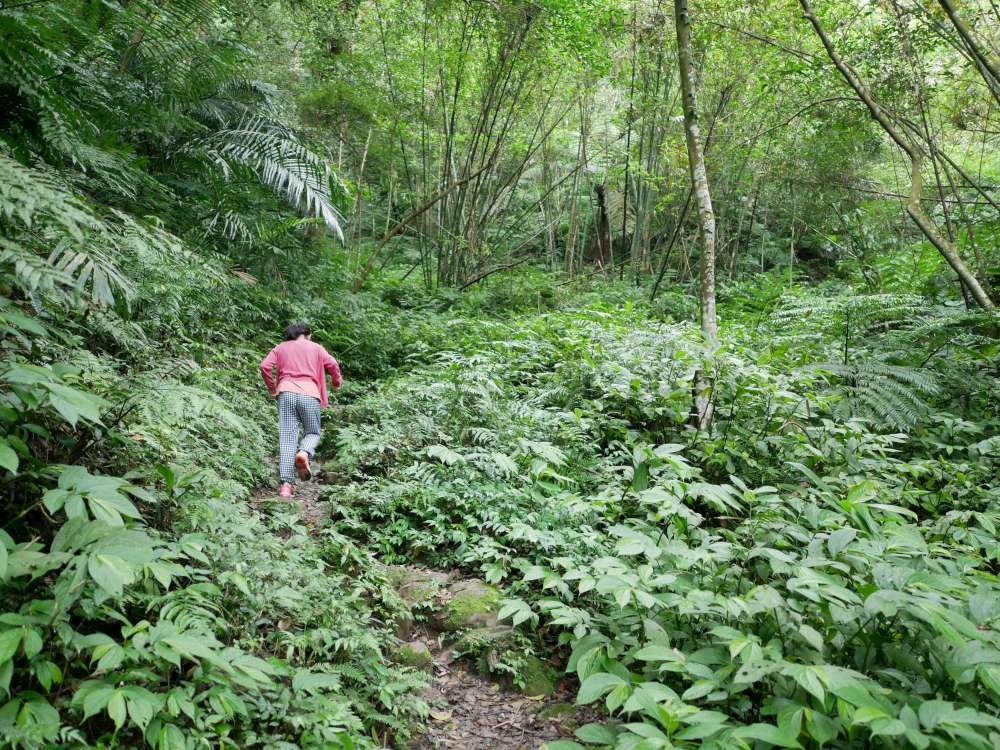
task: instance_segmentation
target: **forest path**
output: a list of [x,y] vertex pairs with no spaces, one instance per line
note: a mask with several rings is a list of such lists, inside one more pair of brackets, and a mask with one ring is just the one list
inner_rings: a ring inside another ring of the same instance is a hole
[[499,665],[508,648],[518,653],[514,630],[498,621],[499,592],[480,579],[464,577],[459,571],[442,571],[406,566],[389,567],[389,577],[413,614],[411,621],[399,623],[398,634],[402,659],[429,670],[430,683],[424,695],[431,709],[422,733],[410,743],[407,750],[538,750],[548,741],[572,736],[576,728],[592,718],[590,711],[573,706],[574,693],[556,680],[556,671],[548,664],[531,656],[517,669],[526,686],[521,692],[508,681],[487,673],[487,667]]
[[[429,683],[423,695],[431,709],[424,725],[418,728],[405,750],[538,750],[550,741],[568,737],[582,724],[595,718],[591,712],[573,705],[574,691],[548,678],[533,678],[526,692],[519,691],[508,681],[479,673],[471,658],[484,665],[495,662],[514,631],[497,621],[495,591],[481,580],[465,577],[459,570],[440,571],[408,566],[387,566],[388,576],[413,615],[409,620],[397,624],[397,651],[388,658],[425,670]],[[320,528],[329,516],[322,492],[338,481],[319,467],[313,480],[297,484],[293,504],[298,507],[305,526]],[[266,503],[281,502],[273,490],[260,490],[250,500],[255,509]]]

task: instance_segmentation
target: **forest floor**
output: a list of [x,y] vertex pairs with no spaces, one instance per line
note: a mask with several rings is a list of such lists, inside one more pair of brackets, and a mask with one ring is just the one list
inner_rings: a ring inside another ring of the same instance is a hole
[[[477,588],[481,581],[464,577],[460,571],[442,571],[396,567],[398,592],[408,603],[439,610],[400,631],[400,647],[419,657],[419,666],[427,672],[429,684],[423,695],[430,709],[426,722],[407,746],[407,750],[539,750],[549,741],[571,737],[578,727],[595,718],[592,709],[573,705],[574,691],[560,683],[545,695],[528,695],[494,676],[478,674],[471,665],[458,658],[463,633],[444,629],[441,624],[451,592]],[[298,506],[302,520],[311,529],[321,527],[330,514],[321,498],[326,487],[341,482],[318,466],[313,480],[297,484],[293,504]],[[493,612],[471,623],[469,630],[472,634],[510,630],[498,623]],[[264,503],[289,501],[278,499],[273,489],[261,489],[251,497],[251,506],[258,510]],[[414,589],[428,595],[422,603],[413,597]]]

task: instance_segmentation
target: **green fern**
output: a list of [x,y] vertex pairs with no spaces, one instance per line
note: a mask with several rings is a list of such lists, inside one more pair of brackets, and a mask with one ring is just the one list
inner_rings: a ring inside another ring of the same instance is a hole
[[936,378],[932,374],[915,368],[888,364],[873,360],[848,364],[828,362],[806,366],[802,371],[834,376],[839,381],[837,385],[844,397],[839,408],[840,415],[846,417],[864,416],[894,428],[910,428],[930,411],[927,399],[940,391]]
[[916,295],[898,294],[842,295],[827,297],[815,297],[803,302],[798,300],[782,307],[774,314],[775,321],[784,324],[797,322],[810,326],[847,326],[849,336],[857,329],[867,330],[877,326],[884,328],[889,325],[908,321],[925,313],[927,309],[927,302]]
[[198,139],[191,148],[203,151],[229,177],[235,165],[248,168],[267,186],[286,197],[292,204],[304,212],[321,219],[343,241],[342,216],[334,203],[334,185],[342,193],[342,188],[324,161],[300,143],[295,135],[287,126],[262,116],[248,116],[232,127],[224,128]]

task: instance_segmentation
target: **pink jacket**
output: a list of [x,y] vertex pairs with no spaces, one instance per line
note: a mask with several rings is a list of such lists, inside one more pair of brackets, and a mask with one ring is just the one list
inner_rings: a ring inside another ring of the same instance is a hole
[[[339,364],[321,345],[304,338],[286,341],[274,347],[260,364],[260,371],[270,394],[273,398],[277,393],[277,386],[283,378],[306,379],[313,381],[317,385],[320,395],[320,405],[325,408],[328,404],[328,396],[325,373],[329,373],[334,388],[339,390],[342,380]],[[277,380],[272,371],[277,366]]]

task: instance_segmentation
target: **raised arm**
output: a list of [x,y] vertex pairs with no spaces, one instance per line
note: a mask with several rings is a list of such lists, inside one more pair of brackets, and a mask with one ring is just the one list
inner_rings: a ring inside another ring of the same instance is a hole
[[338,389],[341,387],[342,379],[340,368],[338,363],[324,348],[323,353],[323,365],[325,370],[330,376],[334,389]]
[[273,398],[276,394],[276,385],[273,370],[277,363],[277,347],[274,347],[260,363],[260,371],[269,393]]

